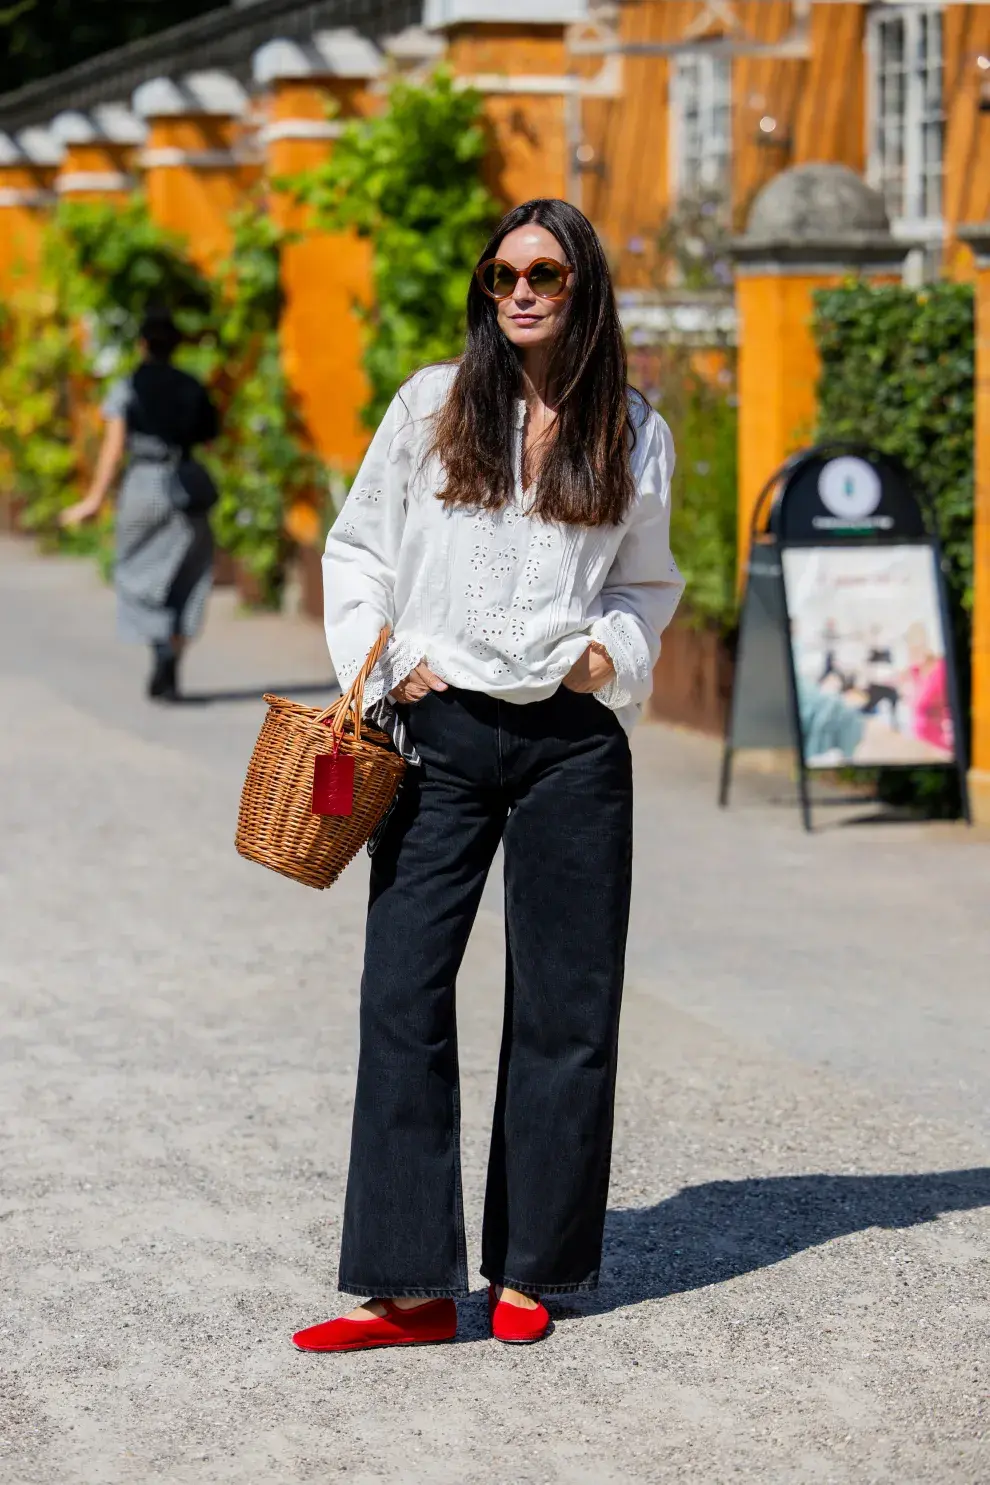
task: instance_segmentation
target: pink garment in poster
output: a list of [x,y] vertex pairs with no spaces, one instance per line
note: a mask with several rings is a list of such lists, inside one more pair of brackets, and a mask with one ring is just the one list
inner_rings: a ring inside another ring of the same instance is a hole
[[915,683],[914,706],[914,731],[916,736],[931,745],[951,754],[954,742],[951,716],[947,701],[946,672],[945,659],[939,659],[926,674],[922,674],[919,667],[910,667]]

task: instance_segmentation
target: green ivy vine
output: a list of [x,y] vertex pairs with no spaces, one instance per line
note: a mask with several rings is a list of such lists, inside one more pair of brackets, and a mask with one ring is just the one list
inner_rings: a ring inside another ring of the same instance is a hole
[[233,245],[229,258],[218,267],[213,333],[199,348],[196,366],[188,365],[218,391],[223,413],[222,434],[206,455],[217,480],[220,497],[213,515],[214,532],[221,546],[241,562],[256,580],[263,603],[278,605],[290,545],[284,527],[284,514],[295,498],[326,484],[326,472],[320,461],[307,450],[282,363],[278,330],[282,309],[281,254],[288,237],[256,201],[236,215],[233,222]]
[[[819,389],[819,437],[864,442],[899,458],[914,475],[929,504],[941,540],[955,632],[955,646],[964,699],[967,695],[973,577],[975,336],[973,288],[967,284],[939,282],[920,289],[852,283],[817,293],[814,330],[823,366]],[[928,814],[953,816],[959,811],[956,779],[942,770],[913,769],[880,772],[880,795],[892,802],[919,806]]]
[[482,97],[474,90],[457,88],[449,72],[440,69],[425,86],[398,81],[390,89],[386,108],[376,117],[347,122],[330,158],[316,169],[280,183],[312,208],[315,225],[326,230],[353,229],[372,244],[374,307],[361,313],[368,327],[364,364],[372,392],[364,414],[368,426],[376,426],[399,385],[422,365],[455,357],[463,350],[465,296],[478,251],[500,216],[499,204],[482,181],[482,164],[488,145],[482,121]]
[[0,375],[0,475],[24,505],[21,521],[46,546],[95,553],[109,567],[113,519],[67,534],[58,525],[59,512],[78,498],[100,439],[98,407],[109,384],[132,371],[139,355],[138,327],[149,303],[168,304],[187,338],[176,360],[210,386],[222,412],[222,435],[207,455],[221,491],[213,519],[218,540],[255,578],[264,601],[277,603],[288,547],[283,528],[284,509],[295,493],[326,481],[319,463],[305,449],[278,353],[278,324],[281,311],[280,256],[286,237],[256,201],[234,218],[232,254],[209,278],[190,261],[184,241],[153,223],[141,196],[121,206],[99,203],[62,203],[53,216],[45,236],[39,289],[16,296],[0,329],[5,349]]

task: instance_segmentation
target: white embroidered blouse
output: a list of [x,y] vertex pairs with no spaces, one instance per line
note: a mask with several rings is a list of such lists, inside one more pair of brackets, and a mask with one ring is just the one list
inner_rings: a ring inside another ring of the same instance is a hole
[[591,528],[549,523],[528,514],[520,474],[525,404],[518,402],[515,429],[517,479],[514,502],[495,514],[462,507],[447,510],[437,495],[445,481],[437,458],[424,459],[433,419],[455,374],[452,367],[430,367],[417,374],[398,392],[375,435],[342,510],[327,539],[323,567],[326,637],[340,685],[349,686],[384,624],[392,626],[391,639],[365,690],[366,709],[382,699],[422,661],[453,687],[480,691],[516,704],[550,697],[592,639],[606,648],[617,674],[596,696],[630,730],[649,695],[662,632],[676,608],[684,585],[669,548],[670,486],[675,456],[669,428],[655,411],[635,412],[636,442],[630,458],[637,498],[621,526]]

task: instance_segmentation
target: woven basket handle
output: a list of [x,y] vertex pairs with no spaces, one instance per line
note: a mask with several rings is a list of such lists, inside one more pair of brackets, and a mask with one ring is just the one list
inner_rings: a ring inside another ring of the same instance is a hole
[[316,718],[318,723],[329,723],[329,730],[334,739],[334,746],[338,746],[343,737],[346,720],[349,712],[353,712],[354,737],[356,742],[361,742],[364,704],[364,691],[366,682],[385,649],[391,632],[390,626],[386,625],[382,629],[362,666],[345,694]]

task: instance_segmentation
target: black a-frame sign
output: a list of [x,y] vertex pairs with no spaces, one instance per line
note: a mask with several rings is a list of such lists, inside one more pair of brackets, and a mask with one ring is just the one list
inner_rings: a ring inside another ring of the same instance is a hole
[[864,446],[824,443],[797,454],[779,469],[762,493],[754,514],[720,784],[720,805],[728,804],[734,754],[741,749],[794,749],[804,828],[812,829],[809,777],[816,769],[937,766],[958,770],[963,813],[969,819],[963,728],[940,551],[934,530],[905,470],[896,460]]

